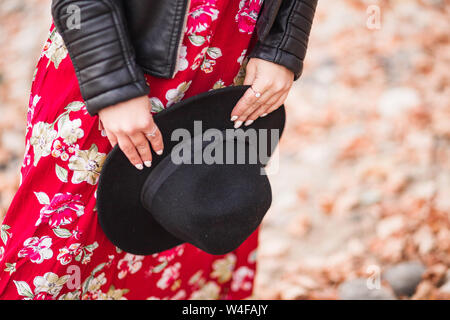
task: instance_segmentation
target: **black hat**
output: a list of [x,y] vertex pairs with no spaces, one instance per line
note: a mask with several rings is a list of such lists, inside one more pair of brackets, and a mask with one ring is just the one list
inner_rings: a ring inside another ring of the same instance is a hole
[[238,85],[207,91],[178,102],[156,114],[153,119],[161,131],[164,143],[164,153],[159,156],[153,153],[152,166],[141,170],[135,168],[117,145],[108,154],[100,173],[97,191],[97,207],[99,223],[108,239],[119,248],[132,254],[147,255],[157,253],[187,242],[208,253],[219,255],[233,251],[256,230],[270,206],[272,198],[270,184],[264,169],[278,142],[284,128],[285,118],[284,106],[244,127],[235,130],[230,119],[231,111],[250,85]]

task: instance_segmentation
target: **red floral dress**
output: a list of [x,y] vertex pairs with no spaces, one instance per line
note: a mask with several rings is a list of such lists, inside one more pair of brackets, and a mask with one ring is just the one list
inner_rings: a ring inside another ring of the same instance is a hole
[[[87,113],[71,61],[62,39],[52,24],[33,77],[27,120],[24,157],[20,173],[20,185],[1,226],[0,255],[0,299],[242,299],[251,296],[255,273],[258,229],[236,251],[220,256],[210,255],[189,244],[183,244],[163,252],[148,256],[131,255],[116,247],[106,238],[97,221],[96,205],[96,190],[100,170],[107,154],[112,148],[104,132],[99,129],[98,116],[92,117]],[[154,114],[185,98],[205,91],[244,83],[246,55],[255,43],[254,30],[262,0],[192,0],[176,75],[172,80],[145,75],[151,90],[149,97]]]

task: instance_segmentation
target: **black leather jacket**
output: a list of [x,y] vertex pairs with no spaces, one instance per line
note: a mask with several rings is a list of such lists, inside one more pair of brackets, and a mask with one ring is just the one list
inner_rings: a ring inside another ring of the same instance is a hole
[[[52,15],[55,26],[63,39],[73,64],[87,110],[93,117],[102,108],[150,93],[143,73],[164,78],[174,77],[188,12],[190,0],[52,0]],[[294,72],[294,80],[298,79],[301,74],[317,0],[264,0],[256,25],[257,43],[248,56],[264,59],[284,66]],[[79,28],[73,22],[73,18],[77,11],[80,15]]]

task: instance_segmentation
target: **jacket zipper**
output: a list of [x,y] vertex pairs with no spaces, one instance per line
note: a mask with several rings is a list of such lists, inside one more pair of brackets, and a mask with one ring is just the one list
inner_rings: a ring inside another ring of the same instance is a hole
[[177,52],[175,63],[174,71],[172,73],[171,78],[175,78],[174,77],[177,72],[177,68],[179,63],[181,50],[182,43],[184,38],[184,34],[187,22],[187,20],[189,12],[191,0],[187,0],[187,3],[184,15],[183,24],[179,37]]

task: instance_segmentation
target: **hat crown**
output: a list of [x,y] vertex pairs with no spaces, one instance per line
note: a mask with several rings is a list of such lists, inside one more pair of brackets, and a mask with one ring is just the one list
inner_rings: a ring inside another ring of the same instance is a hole
[[[141,194],[141,200],[143,205],[158,223],[176,237],[192,244],[210,254],[222,254],[234,250],[257,228],[271,204],[271,191],[270,184],[261,165],[257,163],[247,163],[251,160],[250,153],[255,151],[250,143],[236,138],[227,138],[224,133],[222,140],[203,141],[199,144],[201,137],[197,136],[192,139],[190,145],[190,161],[187,163],[175,164],[168,155],[148,177]],[[210,145],[223,149],[219,163],[205,164],[196,164],[192,161]],[[226,153],[233,149],[232,163],[226,163],[227,158]],[[242,158],[246,159],[245,163],[237,162]],[[239,151],[244,152],[244,155],[239,155]]]

